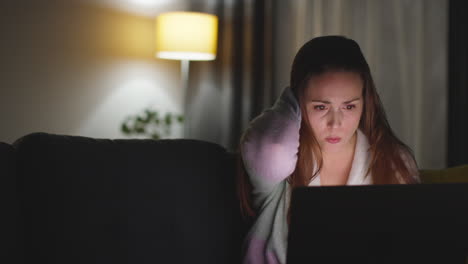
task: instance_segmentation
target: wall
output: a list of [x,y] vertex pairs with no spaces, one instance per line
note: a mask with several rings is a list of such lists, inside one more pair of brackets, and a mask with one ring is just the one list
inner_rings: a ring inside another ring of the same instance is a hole
[[[151,106],[162,111],[182,112],[182,95],[180,79],[180,66],[178,61],[154,59],[154,17],[147,13],[143,15],[125,11],[132,4],[131,0],[117,9],[108,6],[109,1],[23,1],[2,1],[0,9],[0,29],[1,34],[0,55],[2,59],[0,70],[0,141],[9,143],[26,134],[39,131],[53,133],[108,138],[119,138],[124,137],[120,132],[120,123],[129,115],[139,113],[144,107]],[[182,1],[176,1],[176,5],[157,6],[152,8],[153,15],[160,12],[183,8]],[[178,126],[170,137],[178,137],[182,135],[182,129]]]

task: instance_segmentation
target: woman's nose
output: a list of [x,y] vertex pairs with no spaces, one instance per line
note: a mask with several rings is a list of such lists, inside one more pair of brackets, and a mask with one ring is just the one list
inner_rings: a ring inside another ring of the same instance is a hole
[[337,110],[334,110],[329,112],[328,121],[327,125],[330,127],[337,127],[341,126],[342,120],[342,115],[341,111]]

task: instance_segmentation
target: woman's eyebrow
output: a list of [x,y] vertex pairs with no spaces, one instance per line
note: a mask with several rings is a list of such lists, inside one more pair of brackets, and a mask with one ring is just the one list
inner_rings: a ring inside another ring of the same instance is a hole
[[343,102],[345,103],[343,104],[349,104],[350,103],[361,99],[361,97],[358,97],[351,100]]
[[309,102],[317,102],[327,104],[331,104],[331,102],[330,101],[318,100],[309,100]]
[[[331,104],[331,102],[330,101],[322,100],[318,100],[312,99],[314,100],[309,100],[309,102],[316,102],[326,104]],[[361,99],[361,97],[357,97],[348,101],[345,101],[344,104],[348,104],[350,103]]]

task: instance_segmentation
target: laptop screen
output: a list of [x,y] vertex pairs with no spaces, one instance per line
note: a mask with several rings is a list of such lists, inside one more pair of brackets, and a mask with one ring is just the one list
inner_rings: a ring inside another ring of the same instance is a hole
[[291,201],[291,220],[289,229],[287,259],[287,264],[306,263],[350,263],[356,261],[360,263],[451,263],[466,264],[468,244],[468,184],[419,184],[417,185],[376,185],[356,186],[304,187],[293,190]]

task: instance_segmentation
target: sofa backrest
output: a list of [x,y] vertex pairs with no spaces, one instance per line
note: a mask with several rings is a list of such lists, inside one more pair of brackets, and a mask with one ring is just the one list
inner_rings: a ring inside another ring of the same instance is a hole
[[443,169],[432,169],[420,170],[420,176],[423,183],[468,183],[468,165],[462,165]]
[[239,263],[242,240],[246,229],[242,222],[235,192],[235,164],[233,155],[216,144],[194,140],[115,140],[33,133],[14,142],[18,157],[18,191],[21,198],[21,212],[24,229],[25,262],[70,263]]
[[16,196],[16,173],[15,169],[16,157],[14,148],[8,144],[0,142],[0,206],[1,210],[0,225],[1,226],[0,230],[0,255],[1,259],[13,258],[18,255],[15,251],[17,247],[18,227],[17,223],[19,215],[18,208],[18,200]]

